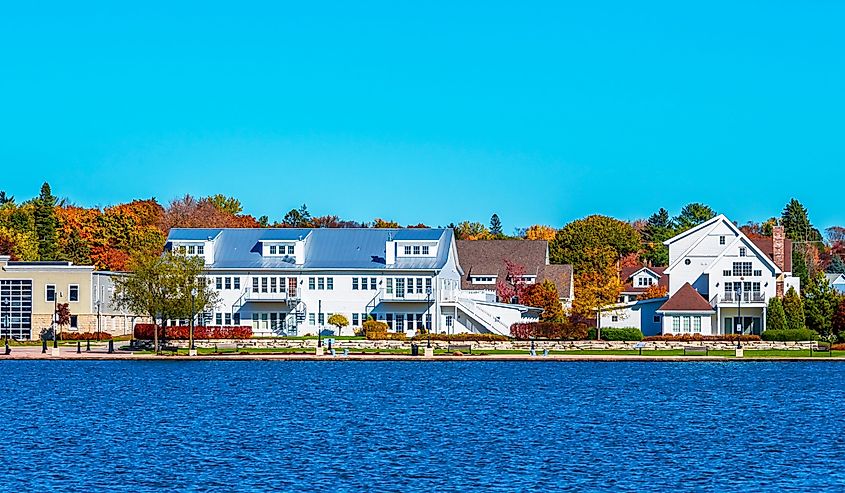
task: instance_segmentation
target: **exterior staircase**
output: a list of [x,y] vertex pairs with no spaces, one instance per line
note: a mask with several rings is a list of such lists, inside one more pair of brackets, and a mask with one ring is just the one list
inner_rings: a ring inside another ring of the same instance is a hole
[[493,333],[499,335],[510,336],[510,327],[486,311],[477,303],[473,300],[468,298],[457,297],[455,301],[458,308],[481,324]]

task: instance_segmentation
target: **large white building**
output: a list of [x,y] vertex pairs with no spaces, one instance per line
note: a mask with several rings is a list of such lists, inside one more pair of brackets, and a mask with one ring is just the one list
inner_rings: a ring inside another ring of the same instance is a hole
[[449,229],[174,229],[169,232],[167,248],[204,258],[207,279],[218,292],[221,301],[205,319],[209,325],[251,325],[256,336],[302,335],[335,330],[327,321],[331,314],[343,314],[351,324],[341,332],[349,335],[370,316],[388,324],[391,331],[413,334],[419,329],[428,328],[438,333],[480,332],[508,335],[511,323],[537,320],[539,309],[515,305],[501,304],[478,298],[461,290],[460,283],[463,272],[458,262],[453,231]]
[[630,299],[602,313],[601,327],[638,327],[645,335],[668,334],[684,334],[721,335],[738,333],[759,334],[765,330],[767,303],[773,296],[782,296],[791,286],[800,292],[800,279],[792,275],[792,243],[785,237],[783,227],[775,227],[771,237],[750,238],[722,214],[664,242],[669,248],[669,266],[659,272],[660,283],[668,285],[668,297],[646,300]]

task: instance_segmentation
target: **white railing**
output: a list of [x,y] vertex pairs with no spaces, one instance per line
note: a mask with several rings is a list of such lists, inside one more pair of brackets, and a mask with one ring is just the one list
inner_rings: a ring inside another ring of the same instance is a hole
[[766,301],[765,293],[761,291],[746,291],[741,293],[726,293],[722,295],[719,295],[719,301],[726,303],[737,303],[741,300],[744,303],[762,303]]
[[256,301],[283,302],[288,300],[287,292],[255,292],[249,289],[245,294],[244,298],[248,301]]
[[488,327],[492,331],[500,335],[508,336],[510,333],[510,327],[508,326],[497,317],[493,316],[478,305],[475,301],[468,298],[457,298],[456,303],[460,309],[480,322]]

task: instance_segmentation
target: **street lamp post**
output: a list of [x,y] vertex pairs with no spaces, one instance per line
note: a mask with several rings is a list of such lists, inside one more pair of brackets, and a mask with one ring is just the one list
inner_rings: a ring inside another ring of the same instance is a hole
[[194,319],[195,315],[194,308],[194,300],[197,295],[197,290],[193,284],[190,290],[190,310],[189,333],[189,356],[195,356],[194,335]]

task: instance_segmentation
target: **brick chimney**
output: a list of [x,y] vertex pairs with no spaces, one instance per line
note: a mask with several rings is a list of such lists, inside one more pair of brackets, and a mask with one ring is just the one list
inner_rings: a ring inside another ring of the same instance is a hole
[[[772,232],[772,237],[773,259],[774,263],[783,271],[785,270],[785,234],[783,226],[774,226]],[[778,276],[776,283],[776,296],[780,298],[784,297],[784,283],[783,274]]]

